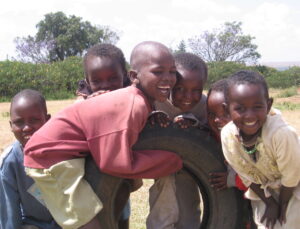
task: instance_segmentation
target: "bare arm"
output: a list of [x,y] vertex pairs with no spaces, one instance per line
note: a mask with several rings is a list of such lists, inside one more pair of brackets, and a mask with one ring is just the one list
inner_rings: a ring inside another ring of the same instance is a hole
[[279,200],[280,210],[280,214],[279,221],[281,224],[286,222],[286,212],[289,201],[291,198],[293,194],[294,187],[286,187],[282,185],[280,191]]
[[279,205],[273,197],[265,197],[263,189],[261,189],[259,184],[254,184],[253,182],[250,186],[250,187],[260,198],[266,205],[266,209],[264,214],[261,220],[262,224],[266,219],[266,225],[268,229],[273,229],[277,219],[279,218],[280,213],[280,209]]

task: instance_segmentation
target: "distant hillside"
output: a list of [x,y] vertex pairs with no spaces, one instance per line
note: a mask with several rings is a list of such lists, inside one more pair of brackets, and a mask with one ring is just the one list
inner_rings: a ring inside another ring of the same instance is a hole
[[262,62],[259,64],[275,68],[280,71],[282,71],[288,69],[289,67],[298,66],[300,67],[300,61],[294,61],[290,62]]

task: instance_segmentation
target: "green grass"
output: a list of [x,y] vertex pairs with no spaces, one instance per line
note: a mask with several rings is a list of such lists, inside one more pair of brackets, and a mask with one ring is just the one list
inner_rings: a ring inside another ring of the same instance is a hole
[[5,118],[10,117],[10,112],[2,112],[1,115],[4,119]]
[[283,98],[290,97],[296,95],[297,95],[297,87],[289,87],[291,88],[287,88],[283,90],[278,94],[277,95],[276,97],[279,98]]
[[274,107],[280,110],[286,110],[291,111],[300,110],[300,104],[297,104],[289,102],[283,102],[281,103],[276,103],[275,102]]

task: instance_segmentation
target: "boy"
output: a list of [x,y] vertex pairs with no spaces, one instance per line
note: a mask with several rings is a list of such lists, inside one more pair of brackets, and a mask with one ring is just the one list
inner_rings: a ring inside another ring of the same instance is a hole
[[[84,171],[78,171],[77,167],[81,168],[83,162],[78,161],[78,158],[84,158],[90,153],[101,171],[116,176],[127,178],[155,178],[173,173],[182,167],[182,162],[178,156],[166,151],[156,150],[132,151],[131,147],[136,141],[147,120],[149,114],[155,100],[165,101],[176,81],[176,69],[172,55],[165,46],[157,42],[148,41],[137,45],[133,50],[130,61],[132,69],[128,72],[133,84],[129,87],[113,91],[72,105],[61,112],[35,134],[26,147],[25,152],[25,165],[29,174],[33,177],[41,190],[45,201],[52,214],[59,224],[66,228],[77,228],[83,225],[87,228],[100,228],[98,221],[95,217],[102,207],[101,201],[97,197],[90,187],[82,178]],[[71,193],[64,192],[73,188]],[[69,211],[64,211],[65,207]]]
[[27,228],[57,229],[60,228],[53,219],[46,207],[41,204],[40,200],[35,198],[36,191],[33,180],[25,174],[25,170],[23,164],[23,148],[31,137],[33,133],[46,123],[50,116],[47,112],[46,103],[44,97],[37,91],[26,89],[15,95],[12,100],[10,110],[10,125],[13,133],[17,140],[12,146],[8,147],[0,159],[0,224],[0,228],[6,229]]
[[[147,220],[147,228],[151,229],[168,228],[187,228],[191,229],[200,227],[200,199],[198,186],[189,174],[182,170],[173,175],[161,178],[157,180],[150,190],[150,213]],[[199,57],[190,53],[179,53],[174,56],[176,66],[178,74],[177,77],[177,82],[172,91],[170,99],[163,103],[157,101],[155,105],[157,112],[163,111],[168,117],[163,116],[159,113],[154,113],[154,115],[159,115],[158,121],[161,126],[166,126],[170,121],[178,123],[183,128],[187,128],[191,126],[201,126],[205,125],[207,121],[206,114],[206,96],[202,95],[203,87],[207,77],[207,67],[204,61]]]

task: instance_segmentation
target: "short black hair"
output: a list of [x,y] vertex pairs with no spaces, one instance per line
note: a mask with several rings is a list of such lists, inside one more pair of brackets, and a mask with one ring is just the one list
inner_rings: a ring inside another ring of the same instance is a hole
[[227,92],[228,84],[228,80],[226,79],[222,79],[220,80],[219,80],[212,84],[209,90],[208,89],[207,98],[208,99],[212,91],[223,92],[225,98],[225,93]]
[[257,72],[248,70],[243,70],[235,73],[228,78],[228,84],[227,93],[225,93],[225,98],[227,103],[228,101],[228,93],[230,88],[235,85],[248,84],[250,84],[261,85],[261,86],[264,91],[265,98],[268,100],[269,98],[268,86],[265,80],[264,76]]
[[114,45],[105,43],[100,43],[102,44],[97,44],[88,49],[86,55],[85,53],[83,61],[84,67],[84,71],[86,78],[87,76],[87,70],[86,65],[88,57],[92,56],[101,57],[106,57],[110,58],[114,61],[118,62],[120,65],[124,74],[124,84],[129,83],[127,82],[128,80],[127,74],[126,61],[124,55],[121,49],[120,49]]
[[45,114],[47,114],[47,110],[46,101],[43,95],[38,91],[30,89],[25,89],[19,92],[12,98],[10,106],[10,114],[12,109],[12,108],[15,102],[16,103],[19,99],[23,98],[27,99],[40,105],[45,112]]
[[182,52],[174,54],[174,56],[176,67],[180,66],[189,71],[199,71],[204,75],[201,75],[203,81],[206,82],[208,74],[208,69],[206,63],[198,56],[194,54],[186,52]]

